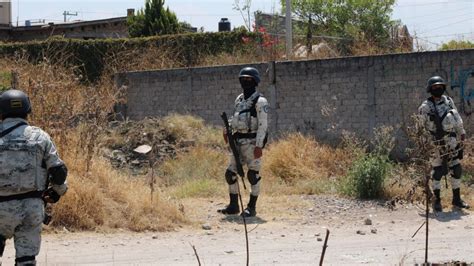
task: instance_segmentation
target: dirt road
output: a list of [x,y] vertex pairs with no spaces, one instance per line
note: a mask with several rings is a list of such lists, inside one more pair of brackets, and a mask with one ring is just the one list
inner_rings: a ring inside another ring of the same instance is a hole
[[[270,208],[261,210],[256,218],[249,221],[250,265],[318,265],[327,227],[331,231],[325,258],[325,265],[411,265],[424,262],[424,227],[413,239],[412,236],[424,221],[422,206],[408,205],[397,205],[393,210],[383,203],[316,196],[271,198],[263,201],[260,206],[267,204]],[[203,265],[246,265],[245,238],[241,219],[237,217],[225,217],[214,212],[224,204],[204,199],[195,200],[184,203],[186,212],[196,223],[173,232],[161,233],[139,233],[121,232],[112,234],[90,233],[70,233],[46,234],[43,238],[42,250],[38,258],[40,265],[198,265],[191,245],[194,245]],[[429,262],[444,262],[461,261],[474,263],[474,221],[472,213],[448,209],[444,212],[432,217],[430,223]],[[14,256],[13,243],[9,240],[3,265],[13,265]]]

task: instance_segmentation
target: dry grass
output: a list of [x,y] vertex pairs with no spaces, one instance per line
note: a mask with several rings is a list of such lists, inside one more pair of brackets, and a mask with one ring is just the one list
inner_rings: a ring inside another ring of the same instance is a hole
[[199,65],[206,66],[226,65],[241,64],[249,64],[261,62],[265,61],[270,58],[260,55],[254,50],[249,50],[249,52],[236,52],[232,54],[219,54],[207,57],[202,59]]
[[125,228],[136,231],[151,230],[165,230],[187,222],[183,215],[174,204],[163,200],[161,193],[157,193],[151,203],[150,189],[145,180],[138,178],[132,179],[115,170],[97,154],[102,132],[107,125],[113,104],[119,100],[120,93],[111,84],[101,83],[97,85],[84,84],[74,75],[74,70],[51,64],[46,61],[33,65],[24,58],[7,59],[0,60],[0,71],[5,72],[13,71],[18,73],[18,88],[27,92],[32,102],[33,112],[29,118],[31,124],[41,127],[51,135],[58,147],[58,151],[68,166],[70,174],[68,180],[71,188],[60,202],[54,206],[52,226],[63,226],[71,230],[80,229],[90,230],[95,229]]
[[218,150],[202,146],[197,146],[192,148],[187,152],[179,153],[176,158],[165,161],[159,168],[159,173],[161,180],[163,186],[169,187],[169,194],[176,198],[195,197],[209,197],[218,195],[222,195],[225,188],[225,184],[224,173],[227,166],[227,153],[222,150]]
[[270,193],[298,193],[311,194],[334,191],[337,179],[345,175],[351,160],[351,155],[340,148],[335,149],[317,142],[312,137],[307,137],[299,133],[291,133],[277,142],[271,144],[265,152],[264,162],[262,172],[265,183],[264,188]]
[[54,219],[53,225],[63,225],[69,228],[84,229],[90,230],[98,228],[123,228],[135,231],[152,230],[168,230],[180,224],[186,223],[185,217],[174,204],[162,200],[162,194],[155,192],[153,203],[151,199],[150,189],[142,178],[130,178],[119,172],[111,169],[110,164],[100,159],[95,159],[88,176],[70,175],[70,189],[61,202],[55,206],[53,214]]
[[[422,201],[425,199],[424,188],[426,177],[431,175],[431,165],[429,159],[429,155],[435,148],[432,144],[430,135],[427,135],[422,126],[417,123],[416,118],[413,118],[412,127],[406,130],[410,139],[414,145],[413,149],[409,150],[410,162],[403,164],[398,164],[393,168],[389,179],[386,184],[385,197],[398,199],[413,202]],[[463,172],[461,188],[461,192],[463,195],[463,199],[473,206],[474,202],[474,136],[465,141],[464,150],[464,159],[460,162],[463,168]],[[442,201],[444,206],[450,206],[452,197],[450,177],[442,179]]]
[[[70,170],[69,182],[70,190],[54,209],[53,226],[64,226],[70,229],[97,229],[124,228],[136,231],[151,230],[166,230],[186,222],[184,215],[174,203],[163,199],[172,198],[217,197],[225,195],[226,186],[224,172],[227,165],[227,152],[223,143],[220,130],[206,125],[203,120],[192,116],[172,115],[161,120],[162,128],[180,142],[191,142],[192,144],[179,151],[174,158],[167,158],[157,169],[159,190],[154,195],[152,203],[148,181],[149,176],[133,177],[114,169],[97,153],[106,140],[126,145],[130,140],[117,135],[108,138],[104,136],[113,104],[124,100],[123,91],[115,89],[111,75],[117,72],[136,70],[183,67],[182,60],[175,60],[172,49],[160,49],[152,47],[146,47],[140,50],[111,55],[107,60],[104,75],[96,84],[83,84],[75,74],[75,70],[45,61],[34,65],[28,62],[27,58],[3,58],[0,62],[0,72],[15,71],[19,77],[19,87],[29,93],[33,106],[33,112],[30,118],[32,124],[41,127],[51,134]],[[362,151],[358,145],[333,148],[319,143],[312,138],[296,133],[292,133],[271,144],[264,151],[262,189],[269,195],[336,193],[356,155]],[[407,190],[416,187],[416,178],[421,173],[415,164],[396,167],[392,175],[400,177],[400,182],[387,188],[387,197],[406,197]],[[218,55],[201,59],[199,65],[211,65],[245,63],[268,60],[264,51],[251,50]],[[464,169],[471,181],[474,175],[474,154],[472,145],[467,148]],[[473,204],[472,185],[470,190],[466,188],[462,194],[470,193],[466,200]],[[64,62],[68,57],[59,51],[44,51],[57,54]],[[368,50],[361,45],[361,50]]]
[[165,131],[169,133],[174,136],[178,140],[188,141],[190,140],[194,141],[196,145],[203,145],[211,147],[225,147],[222,136],[221,130],[215,127],[210,126],[205,124],[204,120],[201,118],[189,115],[172,114],[165,117],[162,120]]

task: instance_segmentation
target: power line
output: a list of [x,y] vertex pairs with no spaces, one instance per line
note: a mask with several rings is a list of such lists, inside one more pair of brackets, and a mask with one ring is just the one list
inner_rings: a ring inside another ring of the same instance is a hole
[[473,20],[474,18],[474,17],[470,17],[470,18],[462,20],[452,23],[447,24],[442,26],[430,29],[419,34],[422,34],[433,31],[438,29],[447,27],[461,23],[467,21]]
[[415,37],[415,39],[418,39],[434,45],[437,47],[441,46],[441,44],[439,43],[433,42],[427,39],[418,37]]
[[[321,38],[330,39],[347,40],[352,40],[352,38],[342,37],[335,36],[323,35],[313,35],[312,38]],[[267,32],[264,34],[268,34],[268,35],[281,37],[282,36],[287,36],[283,33],[279,33]],[[305,35],[301,35],[293,34],[293,37],[308,37]]]
[[459,2],[473,3],[472,2],[472,0],[468,0],[464,1],[460,1],[454,2],[456,1],[446,2],[434,2],[430,3],[416,4],[398,5],[395,6],[397,7],[406,7],[423,6],[430,6],[442,4],[444,5],[449,4],[459,4]]
[[474,34],[474,32],[466,32],[464,33],[457,33],[451,34],[437,35],[425,36],[421,36],[424,38],[428,38],[443,37],[461,35],[465,35]]
[[443,17],[442,19],[438,18],[433,18],[433,20],[426,21],[422,22],[422,24],[427,25],[431,25],[436,26],[433,24],[438,24],[442,23],[446,25],[446,23],[450,23],[452,21],[457,19],[458,20],[465,17],[474,18],[474,14],[470,12],[468,13],[466,13],[450,17],[446,18]]
[[446,14],[451,12],[455,12],[462,11],[466,10],[466,8],[461,8],[463,9],[449,10],[450,11],[442,10],[444,11],[429,14],[420,16],[415,16],[406,18],[402,18],[405,20],[416,19],[427,17],[429,17],[440,14]]

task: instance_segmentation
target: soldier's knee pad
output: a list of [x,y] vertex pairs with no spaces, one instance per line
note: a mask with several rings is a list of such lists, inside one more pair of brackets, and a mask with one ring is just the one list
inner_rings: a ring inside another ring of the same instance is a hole
[[236,174],[233,172],[229,170],[226,170],[225,175],[226,180],[229,185],[235,184],[237,181]]
[[15,265],[35,265],[35,256],[22,256],[24,257],[19,257],[15,259]]
[[247,175],[247,177],[251,185],[257,185],[261,178],[259,175],[259,172],[257,171],[252,170],[248,170]]
[[0,257],[2,257],[5,249],[6,239],[3,235],[0,235]]
[[440,181],[443,176],[444,175],[446,174],[446,170],[444,166],[433,167],[432,178],[435,180]]
[[462,175],[462,168],[460,164],[457,164],[452,167],[451,166],[452,173],[452,177],[455,179],[460,179]]

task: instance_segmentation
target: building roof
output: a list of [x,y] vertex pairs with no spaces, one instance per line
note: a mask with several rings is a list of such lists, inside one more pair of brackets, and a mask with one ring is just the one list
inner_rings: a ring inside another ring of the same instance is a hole
[[117,17],[97,20],[83,21],[76,21],[61,23],[50,23],[42,25],[22,26],[16,27],[0,26],[0,30],[5,30],[20,31],[41,30],[45,28],[54,27],[61,29],[62,28],[66,29],[86,26],[90,26],[106,24],[126,22],[127,18],[126,16],[124,17]]

